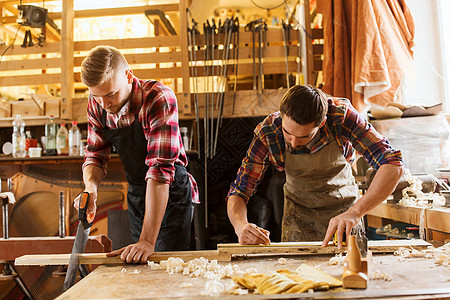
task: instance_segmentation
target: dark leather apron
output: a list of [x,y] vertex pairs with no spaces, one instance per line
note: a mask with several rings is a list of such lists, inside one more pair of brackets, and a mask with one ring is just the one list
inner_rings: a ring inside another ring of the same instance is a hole
[[284,205],[284,212],[282,224],[282,241],[319,241],[324,239],[328,224],[330,219],[348,210],[359,196],[359,191],[354,179],[350,165],[345,158],[341,149],[335,139],[317,152],[306,154],[293,154],[286,150],[285,168],[286,180],[284,187],[285,200]]
[[[137,115],[135,117],[135,121],[130,126],[116,129],[111,129],[106,126],[106,111],[103,109],[102,118],[102,123],[103,127],[102,131],[104,138],[110,141],[118,153],[125,170],[128,183],[128,192],[127,196],[131,235],[134,242],[138,242],[141,232],[144,218],[146,186],[145,176],[149,168],[145,163],[147,152],[147,141]],[[188,250],[190,247],[190,242],[191,224],[193,215],[192,192],[188,173],[185,167],[175,163],[175,171],[174,180],[169,189],[169,197],[167,206],[155,247],[155,251],[165,251]]]

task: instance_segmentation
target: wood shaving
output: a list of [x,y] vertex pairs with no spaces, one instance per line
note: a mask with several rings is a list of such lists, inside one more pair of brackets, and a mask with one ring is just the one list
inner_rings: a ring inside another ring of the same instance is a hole
[[390,281],[392,280],[392,276],[390,274],[383,272],[379,270],[374,270],[372,273],[371,279],[375,280],[379,280]]
[[337,254],[328,261],[329,265],[343,265],[344,261],[345,261],[346,255],[344,257],[343,253],[338,253],[340,254]]
[[224,293],[225,289],[224,285],[218,281],[214,281],[216,280],[212,281],[208,281],[205,285],[204,289],[201,291],[201,295],[205,296],[209,296],[216,297],[223,293]]
[[422,250],[417,250],[412,248],[408,248],[400,247],[396,252],[395,250],[394,255],[398,255],[400,261],[404,261],[408,258],[422,258],[433,259],[436,264],[446,267],[450,268],[450,242],[442,246],[437,248],[431,246],[426,249]]
[[142,271],[135,269],[133,271],[129,272],[126,268],[122,268],[121,271],[121,273],[132,274],[138,274]]
[[279,258],[278,260],[278,264],[283,265],[285,265],[287,262],[286,258]]

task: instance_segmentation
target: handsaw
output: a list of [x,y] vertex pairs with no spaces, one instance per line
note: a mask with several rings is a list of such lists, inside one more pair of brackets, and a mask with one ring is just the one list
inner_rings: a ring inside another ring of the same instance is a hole
[[68,289],[74,284],[77,274],[79,262],[79,254],[82,254],[84,251],[93,221],[95,217],[95,212],[91,215],[87,213],[88,206],[89,202],[89,193],[83,192],[80,196],[78,215],[79,222],[76,235],[73,246],[66,275],[64,282],[62,291],[64,292]]

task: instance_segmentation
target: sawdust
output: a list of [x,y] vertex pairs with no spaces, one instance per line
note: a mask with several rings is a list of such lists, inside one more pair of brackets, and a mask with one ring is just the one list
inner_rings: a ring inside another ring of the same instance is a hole
[[392,281],[392,276],[389,274],[385,272],[383,272],[379,270],[375,270],[372,272],[371,279],[376,280]]
[[446,267],[450,268],[450,242],[442,246],[437,248],[430,246],[426,249],[422,250],[418,250],[411,248],[407,248],[401,247],[393,254],[399,256],[399,261],[404,261],[409,258],[423,258],[430,259],[434,260],[436,264]]

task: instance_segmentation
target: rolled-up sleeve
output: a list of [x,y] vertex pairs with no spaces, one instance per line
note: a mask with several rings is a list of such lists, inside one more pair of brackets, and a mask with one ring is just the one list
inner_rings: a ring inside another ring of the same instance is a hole
[[229,192],[226,199],[233,195],[238,195],[247,203],[250,198],[255,194],[256,190],[262,179],[269,165],[269,147],[263,142],[259,133],[259,125],[255,131],[254,137],[238,171],[237,176],[235,181],[231,183]]
[[145,163],[150,167],[146,175],[146,180],[152,179],[158,182],[172,184],[174,177],[174,164],[180,154],[181,148],[181,138],[179,133],[177,101],[173,91],[169,89],[162,89],[152,100],[152,105],[149,105],[144,117],[143,124],[144,133],[147,140],[147,148],[148,152]]

